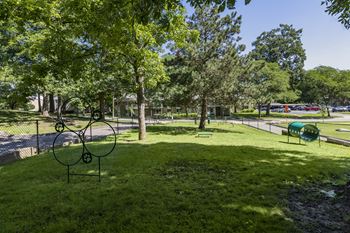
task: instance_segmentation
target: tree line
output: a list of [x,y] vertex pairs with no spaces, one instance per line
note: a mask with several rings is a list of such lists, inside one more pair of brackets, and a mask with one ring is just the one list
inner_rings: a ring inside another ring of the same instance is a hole
[[[186,17],[185,10],[180,1],[174,0],[147,1],[143,0],[130,1],[126,0],[120,1],[105,0],[97,1],[64,0],[36,1],[24,0],[20,1],[4,0],[0,4],[0,106],[14,108],[24,107],[29,96],[43,95],[42,114],[54,111],[53,97],[57,95],[59,103],[72,96],[78,96],[100,105],[101,110],[105,107],[107,101],[113,97],[121,100],[129,93],[135,93],[137,103],[140,141],[146,137],[145,108],[147,101],[161,101],[173,106],[181,106],[187,109],[194,106],[200,106],[200,121],[199,128],[205,128],[208,104],[213,103],[234,106],[235,110],[248,103],[259,106],[268,105],[274,101],[288,102],[299,101],[329,105],[339,101],[348,102],[347,89],[349,71],[341,71],[328,67],[320,67],[310,71],[304,71],[305,52],[301,42],[302,30],[284,24],[268,32],[263,32],[253,43],[254,49],[248,54],[244,53],[245,47],[240,41],[240,32],[242,17],[234,9],[236,1],[232,0],[209,1],[189,0],[195,11],[192,16]],[[326,11],[338,17],[345,27],[349,26],[348,8],[338,1],[322,1],[326,6]],[[231,9],[227,15],[222,15],[223,9]]]

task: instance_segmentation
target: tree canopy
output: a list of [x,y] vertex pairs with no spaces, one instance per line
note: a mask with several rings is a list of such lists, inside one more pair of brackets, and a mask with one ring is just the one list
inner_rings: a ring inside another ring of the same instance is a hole
[[290,83],[291,87],[294,89],[301,79],[301,77],[306,57],[301,40],[302,33],[302,29],[296,29],[291,25],[282,24],[277,28],[270,30],[272,31],[264,32],[255,39],[257,40],[252,43],[254,47],[250,55],[257,60],[264,60],[271,63],[276,63],[284,70],[290,73],[291,78]]
[[[146,134],[145,109],[147,99],[158,98],[157,87],[170,79],[171,84],[162,87],[169,87],[169,95],[161,97],[186,106],[201,103],[201,119],[200,128],[205,128],[208,100],[223,103],[229,100],[236,105],[239,101],[248,96],[245,89],[251,84],[248,73],[254,72],[250,61],[243,59],[240,53],[245,47],[239,44],[239,35],[242,18],[234,10],[237,0],[187,0],[197,11],[186,21],[184,8],[180,0],[123,0],[119,1],[109,0],[96,1],[64,0],[37,1],[29,0],[2,0],[0,4],[0,76],[2,95],[15,101],[6,106],[22,105],[27,102],[29,97],[37,94],[43,96],[43,112],[48,112],[48,102],[53,100],[54,95],[61,99],[74,94],[99,102],[102,110],[106,99],[131,93],[137,97],[139,129],[139,139],[144,139]],[[305,55],[300,38],[303,30],[294,28],[290,25],[280,25],[280,27],[261,34],[254,43],[255,47],[251,55],[255,60],[265,60],[270,68],[269,77],[280,76],[283,72],[278,71],[269,63],[277,63],[282,70],[289,72],[290,87],[297,89],[302,76]],[[350,27],[349,1],[323,0],[327,12],[338,17],[340,22],[346,27]],[[161,57],[164,46],[171,44],[173,53],[171,61],[165,62]],[[231,9],[226,16],[221,13],[226,9]],[[249,4],[251,0],[245,0],[244,4]]]

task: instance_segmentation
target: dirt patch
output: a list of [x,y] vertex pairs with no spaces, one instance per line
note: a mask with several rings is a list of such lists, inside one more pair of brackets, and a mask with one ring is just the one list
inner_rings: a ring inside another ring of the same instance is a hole
[[297,227],[301,232],[314,233],[350,233],[350,181],[345,185],[319,184],[311,184],[306,187],[295,187],[290,190],[288,198],[288,205],[291,215],[291,216]]

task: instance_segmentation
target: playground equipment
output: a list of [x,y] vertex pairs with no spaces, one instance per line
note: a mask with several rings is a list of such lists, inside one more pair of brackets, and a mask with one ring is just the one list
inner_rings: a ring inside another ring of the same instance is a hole
[[[67,167],[67,183],[70,183],[70,176],[83,176],[98,177],[100,183],[101,181],[101,158],[105,157],[112,153],[116,146],[116,134],[113,127],[108,123],[102,119],[102,114],[100,110],[93,109],[89,103],[86,103],[78,98],[74,97],[64,102],[59,108],[59,114],[55,129],[57,133],[58,133],[53,142],[52,152],[56,161],[62,165]],[[83,105],[83,109],[90,109],[91,115],[89,119],[84,118],[87,123],[85,127],[81,127],[79,130],[72,127],[69,123],[68,119],[62,115],[63,113],[64,106],[69,107],[73,109]],[[103,146],[108,149],[102,152],[93,147],[91,143],[94,139],[99,139],[98,134],[94,137],[92,127],[98,124],[102,125],[109,130],[112,137],[111,144]],[[97,158],[98,166],[97,174],[83,173],[73,173],[69,170],[81,161],[86,164],[91,163],[94,158]],[[71,140],[71,143],[81,143],[81,148],[66,154],[67,152],[59,150],[65,140]]]
[[298,137],[299,139],[299,144],[301,143],[301,139],[302,140],[306,142],[310,142],[314,141],[318,139],[319,141],[319,146],[320,144],[320,131],[315,125],[309,124],[304,124],[300,122],[293,122],[288,125],[288,144],[290,140],[289,137],[291,136]]

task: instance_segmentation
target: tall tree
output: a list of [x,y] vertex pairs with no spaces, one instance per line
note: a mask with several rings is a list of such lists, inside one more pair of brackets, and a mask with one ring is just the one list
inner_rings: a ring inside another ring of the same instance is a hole
[[[275,63],[266,63],[263,61],[256,62],[264,67],[252,75],[252,82],[254,86],[255,90],[255,96],[258,101],[257,101],[259,112],[259,118],[261,115],[261,105],[266,104],[269,106],[272,102],[283,98],[288,93],[289,85],[289,76],[288,72],[284,71]],[[269,108],[267,108],[266,115],[269,115]]]
[[220,16],[220,11],[218,7],[213,5],[207,5],[200,8],[196,8],[195,12],[190,18],[189,22],[191,29],[197,30],[199,33],[199,40],[195,43],[191,43],[184,54],[189,62],[189,66],[192,67],[193,85],[193,89],[198,97],[200,102],[201,110],[201,114],[199,128],[204,129],[207,116],[208,101],[214,94],[216,89],[217,89],[222,85],[226,75],[219,75],[224,67],[220,61],[228,58],[229,56],[233,61],[237,55],[244,48],[236,43],[240,40],[238,35],[240,31],[241,21],[241,17],[236,12],[232,12],[224,16]]
[[264,32],[260,35],[257,38],[252,44],[254,48],[251,53],[252,57],[258,60],[264,60],[270,63],[276,63],[284,70],[289,72],[291,77],[290,81],[290,85],[293,90],[295,90],[298,83],[300,82],[305,60],[306,60],[305,50],[303,49],[303,45],[301,41],[302,29],[296,29],[291,25],[281,24],[279,27],[268,32]]
[[[100,5],[97,5],[92,2],[88,6],[89,18],[92,18],[96,27],[91,28],[91,22],[84,24],[85,29],[93,39],[99,42],[102,46],[108,50],[116,51],[123,58],[125,69],[125,75],[129,77],[132,85],[131,90],[135,93],[137,97],[139,132],[139,139],[142,140],[146,138],[145,107],[146,102],[145,93],[147,88],[151,88],[167,78],[163,64],[160,59],[159,52],[164,44],[170,40],[180,43],[187,37],[188,30],[184,18],[184,9],[178,5],[168,1],[155,2],[151,1],[138,0],[136,1],[125,1],[123,2],[107,1]],[[85,3],[80,3],[77,3],[85,7]],[[96,7],[101,10],[96,11]],[[101,30],[105,32],[101,34]]]
[[348,76],[348,72],[341,71],[331,67],[321,66],[311,70],[307,71],[304,79],[302,85],[303,97],[307,100],[315,102],[321,104],[325,105],[327,110],[327,114],[330,118],[329,106],[336,103],[337,100],[342,97],[350,97],[349,93],[350,85],[350,77]]
[[241,106],[251,101],[251,90],[253,85],[251,77],[263,67],[262,64],[258,64],[248,56],[242,56],[235,60],[231,59],[231,63],[226,67],[230,68],[228,72],[224,68],[223,71],[227,73],[222,74],[227,77],[224,82],[222,86],[217,92],[222,104],[233,106],[235,114],[240,104]]
[[192,67],[189,66],[189,61],[187,60],[182,52],[178,51],[174,56],[167,56],[164,58],[164,62],[167,68],[167,73],[169,77],[169,82],[162,85],[161,92],[163,93],[164,101],[170,106],[179,106],[184,108],[187,116],[188,116],[188,108],[195,106],[195,100],[196,94],[193,90],[193,85]]

